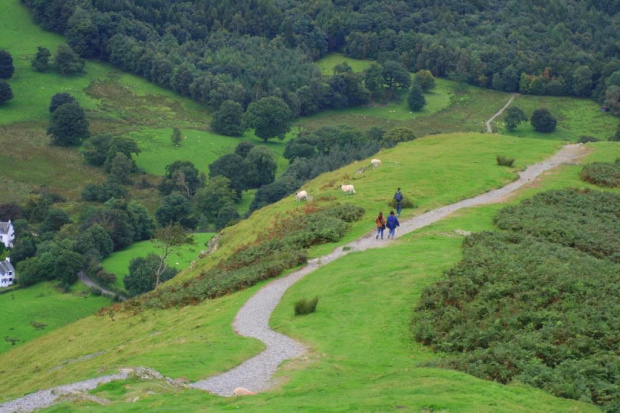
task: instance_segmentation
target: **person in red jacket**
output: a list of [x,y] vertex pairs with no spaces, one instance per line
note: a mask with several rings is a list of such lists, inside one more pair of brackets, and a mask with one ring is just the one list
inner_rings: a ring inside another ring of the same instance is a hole
[[376,239],[380,238],[383,239],[384,230],[386,227],[386,220],[381,211],[379,214],[375,221],[375,222],[377,226],[377,232]]

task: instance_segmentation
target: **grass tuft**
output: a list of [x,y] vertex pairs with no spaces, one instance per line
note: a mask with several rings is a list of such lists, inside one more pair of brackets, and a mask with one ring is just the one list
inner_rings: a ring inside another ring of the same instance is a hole
[[515,161],[515,159],[513,158],[509,158],[504,155],[497,155],[496,160],[497,160],[497,164],[500,166],[512,167]]
[[295,315],[297,316],[310,314],[315,312],[319,299],[317,295],[316,297],[310,300],[304,298],[296,302],[294,306]]

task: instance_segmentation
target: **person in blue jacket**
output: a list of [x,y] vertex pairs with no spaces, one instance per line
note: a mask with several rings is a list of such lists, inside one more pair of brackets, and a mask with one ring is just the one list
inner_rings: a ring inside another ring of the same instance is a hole
[[387,221],[386,225],[389,230],[388,237],[394,239],[396,226],[397,227],[401,225],[400,224],[397,217],[395,216],[394,211],[390,211],[390,215],[387,219]]
[[396,206],[397,210],[396,214],[397,218],[400,214],[402,209],[403,194],[401,192],[401,188],[399,187],[398,186],[397,191],[394,195],[394,199],[396,203]]

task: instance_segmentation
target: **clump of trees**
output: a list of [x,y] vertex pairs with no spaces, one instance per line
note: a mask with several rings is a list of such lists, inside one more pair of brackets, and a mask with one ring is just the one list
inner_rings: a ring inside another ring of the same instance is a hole
[[528,119],[523,110],[516,106],[510,106],[506,111],[504,117],[504,122],[506,127],[509,131],[513,131],[517,128],[520,123],[527,122]]
[[0,80],[0,105],[1,105],[9,101],[14,98],[14,96],[12,90],[9,83],[4,80]]
[[52,97],[49,109],[51,113],[50,123],[47,132],[51,136],[52,144],[60,146],[76,146],[81,144],[81,142],[90,136],[89,125],[85,112],[73,96],[67,93],[59,93]]

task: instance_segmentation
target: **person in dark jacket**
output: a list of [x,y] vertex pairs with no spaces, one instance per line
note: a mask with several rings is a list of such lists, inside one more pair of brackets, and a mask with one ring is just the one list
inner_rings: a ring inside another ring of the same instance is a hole
[[397,191],[394,195],[394,199],[396,203],[396,207],[397,209],[396,214],[397,218],[400,214],[402,209],[403,194],[401,192],[401,188],[399,187],[398,186]]
[[390,215],[387,219],[387,221],[386,225],[389,230],[388,237],[394,239],[396,226],[397,227],[401,225],[400,224],[397,218],[394,213],[394,211],[390,211]]

